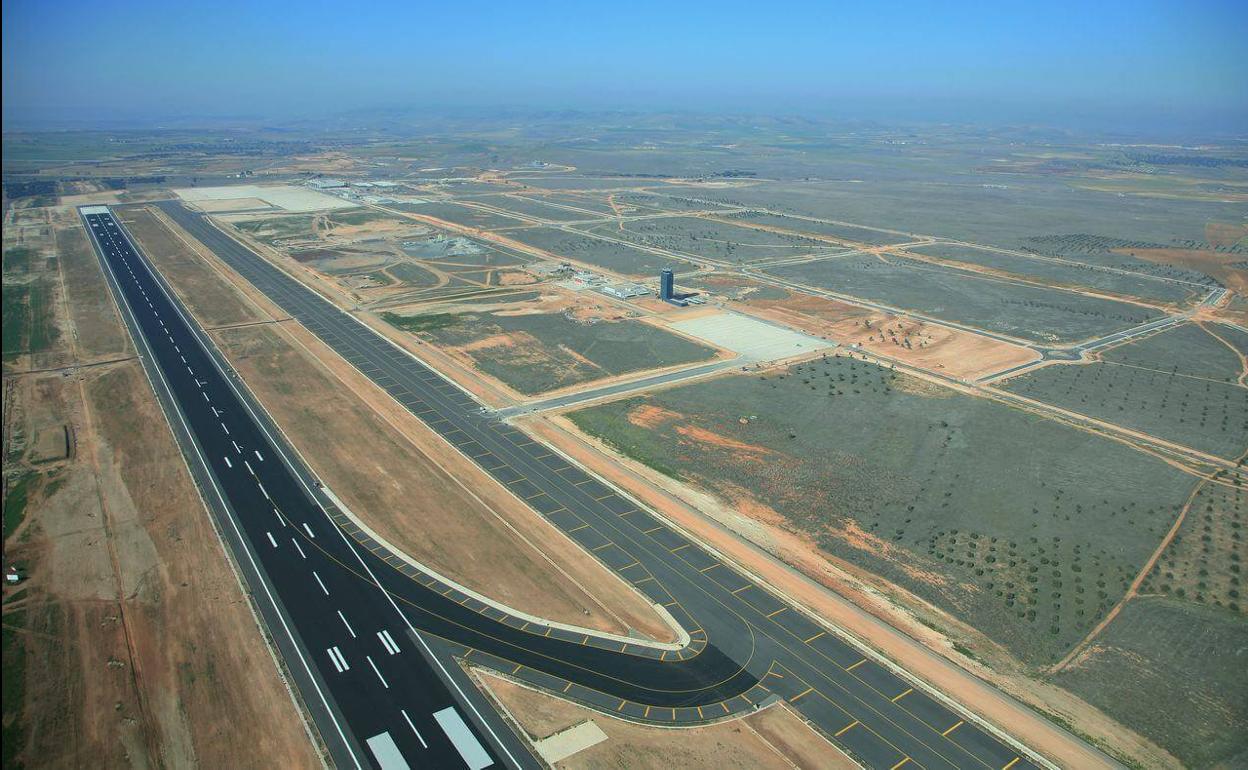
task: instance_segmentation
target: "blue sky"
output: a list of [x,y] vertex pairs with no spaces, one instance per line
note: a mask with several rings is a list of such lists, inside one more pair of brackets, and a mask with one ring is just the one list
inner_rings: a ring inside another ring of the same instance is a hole
[[853,4],[764,2],[442,3],[192,2],[41,2],[6,0],[3,5],[4,121],[70,119],[83,121],[203,115],[312,116],[375,106],[471,105],[802,113],[840,117],[993,120],[1062,123],[1101,119],[1123,122],[1186,121],[1225,130],[1248,129],[1248,2],[866,2]]

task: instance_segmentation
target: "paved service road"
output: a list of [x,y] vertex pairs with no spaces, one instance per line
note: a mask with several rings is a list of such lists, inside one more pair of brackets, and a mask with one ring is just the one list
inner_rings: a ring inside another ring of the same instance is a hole
[[[1036,766],[1019,748],[986,732],[950,704],[755,584],[621,494],[518,429],[481,410],[479,403],[435,372],[177,202],[157,204],[182,227],[426,423],[653,601],[666,607],[689,634],[691,643],[676,652],[640,643],[624,643],[520,621],[477,602],[448,600],[441,586],[380,549],[365,548],[364,560],[376,559],[372,572],[416,628],[443,639],[454,653],[598,709],[655,724],[696,723],[751,710],[779,696],[786,699],[834,741],[868,767],[892,768],[901,764],[932,768],[1024,768]],[[346,533],[363,543],[368,540],[343,520]]]

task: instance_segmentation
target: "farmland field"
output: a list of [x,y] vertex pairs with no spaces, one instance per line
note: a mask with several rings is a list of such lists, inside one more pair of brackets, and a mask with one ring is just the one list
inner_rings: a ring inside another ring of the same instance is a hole
[[510,298],[508,310],[491,312],[440,313],[433,322],[421,324],[422,316],[403,316],[390,322],[413,331],[423,338],[467,357],[474,367],[523,394],[532,395],[613,376],[649,369],[708,360],[715,356],[715,350],[649,324],[634,320],[576,317],[570,312],[516,312],[515,308],[528,305],[523,296]]
[[1103,362],[1083,365],[1051,365],[1000,383],[1002,389],[1227,458],[1235,458],[1248,447],[1248,389],[1231,383],[1238,372],[1238,363],[1231,351],[1195,326],[1186,326],[1105,352]]
[[622,230],[617,223],[601,224],[586,228],[587,232],[599,233],[608,237],[621,238],[641,245],[724,262],[740,263],[789,257],[829,249],[829,244],[797,235],[786,235],[743,227],[698,217],[665,217],[624,222]]
[[463,226],[487,230],[508,227],[514,227],[526,224],[524,220],[503,215],[457,203],[440,201],[433,201],[420,204],[406,204],[396,207],[406,212],[435,218]]
[[777,277],[987,330],[1037,341],[1074,341],[1125,329],[1158,317],[1160,312],[1125,303],[1007,281],[900,257],[851,256],[770,268],[767,272]]
[[[555,205],[548,205],[541,200],[512,195],[484,197],[475,198],[474,201],[494,207],[552,222],[563,222],[596,218],[594,213],[572,211]],[[513,222],[511,226],[517,224]]]
[[1132,600],[1087,653],[1055,678],[1057,682],[1169,750],[1189,768],[1238,767],[1248,751],[1248,668],[1243,659],[1248,646],[1248,621],[1241,615],[1171,599],[1147,598]]
[[1156,278],[1146,274],[1132,275],[1100,269],[1090,264],[1068,260],[1060,261],[1038,257],[1029,257],[1007,254],[1002,252],[950,244],[911,247],[910,251],[958,262],[990,268],[1018,276],[1051,284],[1082,287],[1155,301],[1179,304],[1198,298],[1205,292],[1197,287]]
[[666,257],[626,245],[550,227],[534,227],[507,232],[508,238],[545,250],[555,256],[582,262],[628,276],[657,276],[662,269],[669,268],[677,273],[694,271],[697,267],[688,261]]
[[576,424],[626,455],[714,494],[738,510],[756,512],[812,539],[821,549],[894,581],[983,632],[1029,664],[1052,663],[1081,638],[1120,597],[1172,521],[1192,485],[1184,474],[1128,447],[982,399],[960,395],[863,361],[833,357],[761,376],[732,376],[584,409],[570,414]]
[[894,245],[912,240],[910,237],[851,225],[843,225],[757,211],[748,211],[740,213],[726,214],[724,218],[748,224],[754,224],[799,232],[821,235],[868,245]]

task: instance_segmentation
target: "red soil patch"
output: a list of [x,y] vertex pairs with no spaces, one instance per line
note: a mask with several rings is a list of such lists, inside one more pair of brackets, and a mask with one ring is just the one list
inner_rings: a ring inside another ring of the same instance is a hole
[[683,418],[682,414],[653,405],[641,405],[629,411],[627,417],[630,423],[638,427],[649,429],[657,428],[660,424]]
[[695,426],[678,426],[675,431],[680,435],[699,443],[746,454],[752,455],[751,460],[773,455],[774,451],[767,448],[740,442],[718,433]]

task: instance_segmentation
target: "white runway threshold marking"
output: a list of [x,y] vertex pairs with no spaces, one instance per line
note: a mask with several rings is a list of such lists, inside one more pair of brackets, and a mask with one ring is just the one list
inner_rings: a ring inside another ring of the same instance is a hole
[[366,743],[380,766],[384,770],[410,770],[410,766],[402,755],[397,745],[388,732],[384,732],[366,739]]
[[490,756],[465,722],[455,707],[451,706],[433,714],[434,718],[455,747],[470,770],[482,770],[494,764]]

